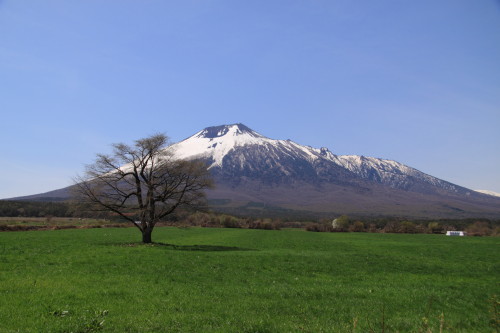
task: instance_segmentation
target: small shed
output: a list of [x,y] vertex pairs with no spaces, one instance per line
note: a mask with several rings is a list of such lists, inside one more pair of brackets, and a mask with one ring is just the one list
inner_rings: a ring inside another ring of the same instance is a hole
[[446,236],[466,236],[466,232],[462,231],[447,231],[446,234]]

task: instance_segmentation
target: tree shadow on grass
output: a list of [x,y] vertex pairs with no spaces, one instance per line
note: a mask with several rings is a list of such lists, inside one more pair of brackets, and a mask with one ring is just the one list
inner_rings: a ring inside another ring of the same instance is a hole
[[202,251],[206,252],[223,251],[256,251],[253,249],[227,246],[213,245],[178,245],[158,242],[154,242],[149,244],[139,243],[132,243],[122,244],[123,246],[132,247],[137,247],[141,246],[146,247],[162,247],[167,248],[171,250],[182,251]]

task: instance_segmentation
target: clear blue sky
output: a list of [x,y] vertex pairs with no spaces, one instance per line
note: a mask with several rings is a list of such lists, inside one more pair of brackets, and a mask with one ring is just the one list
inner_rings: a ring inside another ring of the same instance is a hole
[[179,141],[208,126],[241,122],[272,139],[291,139],[302,144],[328,148],[336,154],[354,154],[393,159],[435,176],[469,188],[500,191],[500,2],[493,0],[425,0],[419,1],[373,0],[193,1],[118,0],[42,1],[0,0],[0,198],[44,192],[71,184],[71,179],[93,160],[96,153],[109,151],[109,143],[129,142],[156,132],[166,132],[173,141]]

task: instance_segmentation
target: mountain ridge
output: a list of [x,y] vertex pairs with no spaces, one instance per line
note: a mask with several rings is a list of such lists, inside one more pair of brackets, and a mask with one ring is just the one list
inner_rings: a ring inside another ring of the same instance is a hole
[[[331,162],[361,178],[393,187],[407,190],[411,185],[408,179],[409,176],[429,185],[438,187],[444,190],[458,192],[465,194],[473,191],[429,175],[396,161],[358,155],[335,155],[327,147],[315,148],[298,144],[291,140],[277,140],[266,137],[254,131],[242,124],[237,124],[208,127],[192,136],[169,147],[176,157],[191,159],[195,158],[212,159],[213,163],[209,164],[210,169],[223,166],[223,161],[226,156],[230,159],[236,159],[230,155],[238,155],[239,167],[243,169],[243,164],[252,162],[242,151],[242,147],[256,145],[269,160],[274,158],[274,162],[285,157],[305,160],[312,164],[320,164],[326,161]],[[286,174],[290,172],[287,170],[282,170]],[[217,132],[217,136],[212,134]]]

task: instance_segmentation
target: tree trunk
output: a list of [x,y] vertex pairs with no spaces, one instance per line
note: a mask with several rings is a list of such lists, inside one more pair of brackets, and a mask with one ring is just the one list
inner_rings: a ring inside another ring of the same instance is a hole
[[142,232],[142,239],[143,243],[152,243],[151,235],[152,233],[152,228],[145,228]]

